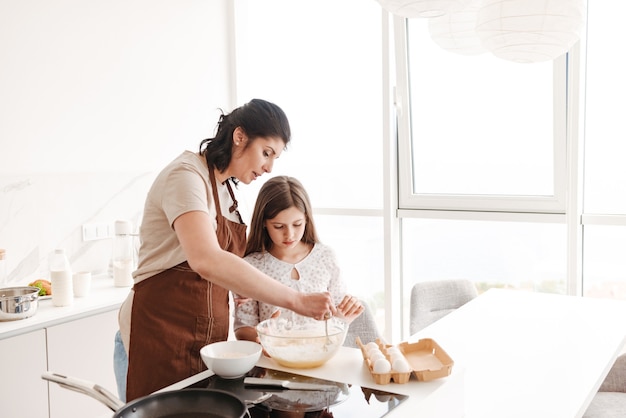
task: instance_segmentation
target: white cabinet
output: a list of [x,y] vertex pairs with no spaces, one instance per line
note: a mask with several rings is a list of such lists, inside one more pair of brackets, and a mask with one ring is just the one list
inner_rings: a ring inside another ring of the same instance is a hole
[[[114,337],[118,327],[117,315],[119,310],[115,310],[83,318],[47,328],[48,370],[53,372],[94,382],[117,395],[113,364]],[[110,414],[114,413],[100,402],[87,395],[63,388],[55,383],[49,383],[50,418],[80,418]]]
[[39,330],[9,338],[0,340],[0,412],[3,417],[32,417],[41,418],[48,417],[48,391],[46,381],[41,379],[41,374],[46,368],[46,339],[45,330]]

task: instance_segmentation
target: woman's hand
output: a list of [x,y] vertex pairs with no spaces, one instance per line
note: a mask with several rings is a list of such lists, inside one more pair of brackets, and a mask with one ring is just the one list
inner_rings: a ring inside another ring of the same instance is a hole
[[299,293],[298,297],[300,301],[292,310],[298,314],[320,320],[327,319],[337,313],[337,310],[333,303],[329,292],[323,292],[319,293]]
[[355,319],[364,311],[364,307],[358,298],[350,295],[345,295],[343,299],[337,306],[337,316],[339,317],[349,324]]

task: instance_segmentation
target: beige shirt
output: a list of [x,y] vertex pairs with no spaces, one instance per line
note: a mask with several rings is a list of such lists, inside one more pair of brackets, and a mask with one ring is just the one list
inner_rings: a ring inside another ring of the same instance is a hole
[[[183,214],[194,210],[208,213],[213,222],[213,228],[217,229],[216,208],[211,187],[206,159],[197,153],[185,151],[162,170],[155,180],[146,197],[142,223],[139,231],[141,242],[137,269],[133,274],[134,282],[138,283],[187,260],[173,228],[173,221]],[[134,293],[131,289],[127,298],[120,308],[119,322],[122,339],[128,352],[130,337],[130,320]],[[239,221],[235,213],[230,213],[228,209],[233,202],[225,184],[218,183],[217,187],[222,215],[236,222]]]

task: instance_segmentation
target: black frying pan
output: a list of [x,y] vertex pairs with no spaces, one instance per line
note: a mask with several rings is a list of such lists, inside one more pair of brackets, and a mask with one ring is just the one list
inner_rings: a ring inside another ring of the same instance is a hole
[[243,418],[247,410],[246,405],[237,397],[225,391],[210,389],[183,389],[174,391],[157,393],[132,401],[116,411],[113,418],[222,418]]
[[42,379],[54,382],[65,388],[83,393],[96,399],[103,403],[115,412],[112,418],[242,418],[246,415],[247,409],[246,404],[236,396],[226,391],[214,389],[185,389],[155,393],[132,401],[126,404],[100,386],[90,382],[49,372],[42,374]]

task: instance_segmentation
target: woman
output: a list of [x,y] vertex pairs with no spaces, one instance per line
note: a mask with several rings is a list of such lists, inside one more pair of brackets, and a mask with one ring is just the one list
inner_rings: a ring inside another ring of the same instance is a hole
[[[339,265],[331,248],[319,241],[312,215],[312,208],[307,192],[299,181],[292,177],[278,176],[268,180],[260,189],[255,205],[244,259],[252,265],[290,288],[305,292],[329,292],[337,308],[338,316],[349,324],[364,311],[364,307],[358,299],[346,294],[346,285],[341,279]],[[260,322],[276,315],[277,309],[272,303],[235,296],[236,303],[234,329],[237,339],[259,341],[255,326]],[[279,313],[284,317],[288,313]]]
[[255,99],[230,113],[220,117],[215,137],[203,140],[198,153],[186,151],[173,161],[157,176],[147,196],[140,233],[141,240],[138,268],[133,274],[135,285],[120,310],[120,331],[129,360],[125,401],[131,401],[195,374],[206,368],[199,355],[200,348],[207,344],[227,339],[229,329],[228,290],[293,310],[303,315],[319,319],[336,311],[328,293],[303,294],[283,285],[257,270],[241,259],[245,246],[246,227],[241,219],[231,184],[240,181],[247,184],[266,172],[271,172],[274,163],[290,140],[290,127],[284,112],[275,104]]

